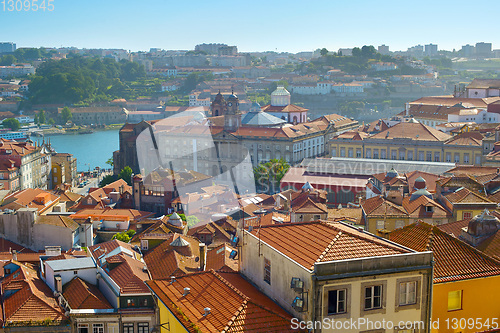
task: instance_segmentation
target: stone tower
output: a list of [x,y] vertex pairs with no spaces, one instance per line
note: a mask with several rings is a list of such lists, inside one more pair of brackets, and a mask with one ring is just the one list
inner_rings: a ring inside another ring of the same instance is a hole
[[239,100],[237,96],[233,93],[228,97],[227,102],[227,109],[224,115],[224,130],[233,132],[236,131],[241,125],[241,112],[239,109]]
[[213,117],[217,116],[221,116],[225,114],[227,109],[227,104],[219,89],[219,91],[211,105],[211,116]]

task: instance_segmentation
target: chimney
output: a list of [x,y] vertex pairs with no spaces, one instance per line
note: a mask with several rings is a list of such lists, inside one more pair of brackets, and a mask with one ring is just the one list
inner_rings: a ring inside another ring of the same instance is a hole
[[54,277],[55,283],[55,291],[61,293],[62,293],[62,280],[60,276],[56,276]]
[[206,316],[210,314],[211,308],[207,307],[205,308],[204,309],[204,315],[202,316]]
[[16,250],[12,250],[12,259],[13,261],[17,261],[17,252]]
[[186,296],[190,293],[190,288],[189,287],[185,287],[184,290],[183,296],[185,297]]
[[170,279],[171,277],[171,283],[172,285],[175,281],[175,276],[171,276]]
[[204,271],[205,270],[206,262],[206,256],[207,252],[205,243],[199,243],[200,261],[199,259],[200,265],[200,271]]

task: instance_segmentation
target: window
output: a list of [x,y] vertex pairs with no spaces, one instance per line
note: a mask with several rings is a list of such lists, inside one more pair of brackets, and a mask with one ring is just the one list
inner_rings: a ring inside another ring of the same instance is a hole
[[332,290],[328,291],[328,315],[335,314],[345,313],[346,311],[346,298],[347,290],[345,289],[342,289],[338,290]]
[[417,281],[414,281],[410,282],[406,282],[400,283],[399,302],[400,305],[404,305],[415,304],[416,302],[416,295]]
[[384,229],[385,227],[385,222],[382,220],[378,220],[376,224],[376,229]]
[[88,333],[89,331],[89,324],[78,324],[78,331],[76,332],[81,333]]
[[377,309],[382,307],[382,286],[380,285],[375,285],[377,286],[366,287],[365,290],[365,307],[364,305],[365,310]]
[[127,307],[135,307],[135,299],[133,298],[128,298],[127,301]]
[[419,161],[423,161],[424,159],[424,152],[423,151],[419,151]]
[[148,299],[146,298],[140,298],[139,301],[139,306],[142,307],[147,307],[148,305]]
[[434,161],[436,162],[440,162],[440,154],[439,152],[435,152],[434,155]]
[[345,157],[345,148],[340,148],[340,157]]
[[149,323],[138,323],[138,333],[149,333]]
[[451,162],[451,153],[446,153],[446,162]]
[[380,154],[380,158],[382,159],[386,159],[386,151],[385,149],[381,149]]
[[455,163],[459,163],[460,161],[460,156],[457,152],[455,155],[454,153],[454,161]]
[[413,159],[413,151],[408,151],[407,158],[408,160],[412,161]]
[[378,159],[379,158],[379,154],[378,149],[374,149],[373,153],[373,157],[374,159]]
[[271,284],[271,265],[270,260],[269,260],[265,258],[264,261],[265,265],[264,270],[264,281],[268,283],[269,284]]
[[458,291],[454,291],[448,292],[448,311],[461,310],[462,308],[462,292],[463,291],[459,290]]
[[427,157],[426,161],[432,161],[432,153],[431,152],[427,152]]
[[361,154],[361,149],[356,149],[356,156],[357,158],[361,158],[362,157]]
[[351,158],[353,157],[353,148],[349,148],[348,151],[348,157]]
[[369,148],[367,149],[366,150],[366,158],[371,158],[372,157],[371,153],[371,149]]
[[93,329],[93,333],[104,333],[104,324],[94,324],[92,325]]
[[463,212],[463,219],[471,219],[472,217],[472,212],[470,211],[465,211],[467,212]]
[[464,163],[467,163],[468,165],[469,161],[469,154],[467,153],[465,153],[463,157],[464,161]]
[[434,210],[434,206],[426,206],[425,208],[426,212],[433,212]]
[[396,229],[403,228],[405,224],[404,225],[404,221],[400,220],[397,220],[395,223],[395,227]]
[[396,160],[397,156],[397,152],[396,150],[392,150],[391,153],[391,158],[392,160]]
[[132,323],[124,323],[123,326],[123,333],[134,333],[134,324]]
[[331,151],[331,157],[336,157],[336,148],[332,148]]
[[404,151],[400,151],[399,154],[399,160],[405,160],[405,153]]
[[74,275],[77,275],[78,274],[78,270],[74,270]]

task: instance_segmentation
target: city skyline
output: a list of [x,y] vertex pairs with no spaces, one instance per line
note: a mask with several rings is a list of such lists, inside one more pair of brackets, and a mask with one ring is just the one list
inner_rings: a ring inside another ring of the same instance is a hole
[[[3,24],[3,41],[15,42],[18,47],[42,47],[117,48],[135,51],[147,51],[152,48],[192,50],[197,43],[224,43],[230,45],[237,45],[240,52],[263,51],[291,52],[310,51],[324,47],[333,51],[343,48],[367,45],[388,45],[391,51],[403,50],[415,45],[436,44],[440,50],[459,50],[462,45],[480,42],[491,42],[494,48],[498,47],[497,38],[493,30],[484,30],[479,36],[476,30],[458,27],[460,34],[454,33],[456,17],[463,15],[463,10],[450,1],[436,2],[424,1],[418,7],[402,6],[400,2],[391,1],[381,5],[366,1],[354,3],[322,2],[307,6],[297,0],[289,1],[285,7],[280,3],[258,1],[248,5],[226,1],[207,2],[195,1],[188,6],[183,3],[171,3],[160,0],[150,0],[140,5],[131,1],[108,1],[104,3],[91,0],[84,2],[65,2],[53,1],[54,11],[11,11],[0,9],[0,17]],[[468,16],[480,15],[484,21],[493,20],[494,7],[500,9],[500,5],[491,4],[489,12],[473,8],[468,9]],[[14,29],[18,22],[23,22],[23,29]]]

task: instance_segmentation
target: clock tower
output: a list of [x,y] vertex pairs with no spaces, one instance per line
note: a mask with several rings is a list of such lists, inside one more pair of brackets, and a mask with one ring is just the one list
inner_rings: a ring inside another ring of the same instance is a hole
[[237,96],[233,92],[227,99],[227,107],[226,111],[224,115],[224,130],[233,132],[236,131],[241,125],[241,112],[239,109],[239,100]]
[[227,104],[219,89],[219,91],[211,105],[211,116],[213,117],[225,115],[227,107]]

